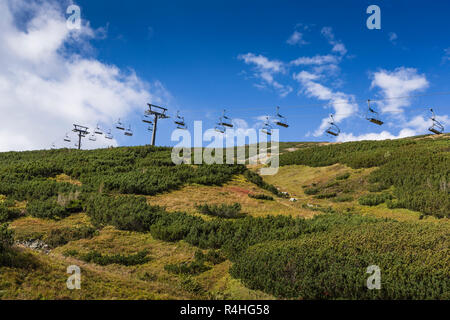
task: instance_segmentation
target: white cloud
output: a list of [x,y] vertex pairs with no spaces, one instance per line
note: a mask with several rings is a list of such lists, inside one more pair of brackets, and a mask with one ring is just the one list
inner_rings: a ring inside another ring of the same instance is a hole
[[339,142],[357,141],[368,140],[376,140],[397,139],[404,138],[416,135],[417,133],[416,131],[409,128],[405,128],[400,131],[398,135],[394,135],[387,131],[383,131],[379,133],[368,133],[356,136],[352,133],[342,133],[337,137],[336,141]]
[[[402,123],[403,130],[402,128],[398,134],[398,135],[393,134],[387,131],[383,131],[379,133],[367,133],[360,135],[356,135],[356,136],[352,133],[341,133],[336,140],[340,142],[354,141],[369,140],[374,140],[397,139],[404,138],[419,135],[426,134],[430,134],[428,128],[432,125],[432,121],[428,118],[424,118],[422,115],[418,115],[410,120]],[[436,118],[444,127],[450,125],[450,118],[447,114],[443,116],[436,116]]]
[[[275,88],[281,97],[285,97],[293,90],[291,86],[281,84],[274,79],[274,74],[285,73],[286,71],[284,64],[280,61],[276,60],[271,60],[264,56],[260,55],[256,55],[252,53],[245,54],[239,54],[238,59],[242,60],[247,64],[254,65],[255,69],[255,76],[261,79],[265,83]],[[260,84],[255,85],[259,88],[265,88],[265,85]]]
[[255,64],[258,69],[265,70],[275,73],[281,72],[284,70],[282,62],[277,60],[270,60],[266,57],[261,55],[256,55],[252,53],[248,53],[246,54],[240,54],[237,59],[245,60],[243,61],[247,64]]
[[[340,71],[340,67],[336,64],[327,64],[325,65],[316,66],[311,70],[313,70],[315,74],[320,75],[334,76],[338,75]],[[342,79],[335,79],[334,82],[335,85],[339,84],[337,83],[342,83]]]
[[[404,125],[413,129],[419,134],[427,133],[428,128],[432,125],[433,122],[432,122],[430,118],[424,118],[423,116],[420,115],[416,116]],[[450,117],[447,115],[436,115],[436,120],[440,122],[444,127],[446,127],[450,125]]]
[[398,39],[398,35],[396,33],[392,32],[391,31],[388,35],[389,39],[390,42],[394,44],[396,44],[396,40]]
[[[318,75],[310,73],[306,71],[302,71],[294,75],[294,79],[298,81],[302,86],[302,93],[305,93],[307,96],[316,98],[320,100],[327,101],[329,105],[333,107],[334,111],[334,118],[336,123],[338,123],[354,114],[358,109],[354,96],[337,91],[335,91],[315,81],[319,78]],[[321,136],[326,128],[327,128],[329,119],[327,118],[323,118],[320,127],[314,132],[314,136]]]
[[331,27],[323,27],[321,30],[321,34],[326,38],[329,43],[329,44],[333,46],[332,49],[333,52],[337,52],[341,54],[343,57],[347,52],[347,50],[345,46],[341,41],[336,41],[334,33]]
[[[399,114],[403,112],[403,108],[409,106],[411,103],[411,98],[407,97],[418,91],[422,91],[427,88],[429,84],[424,74],[418,74],[417,69],[401,67],[396,69],[393,71],[381,70],[372,74],[373,79],[371,85],[372,88],[376,87],[380,89],[383,98],[387,100],[378,103],[382,112],[395,113]],[[401,100],[397,98],[402,97]]]
[[313,80],[317,80],[319,77],[319,75],[311,73],[307,71],[302,71],[294,75],[294,79],[302,83]]
[[341,54],[341,55],[345,55],[347,52],[347,50],[345,46],[341,43],[337,43],[333,46],[332,50],[333,52],[337,52]]
[[444,63],[446,61],[450,61],[450,47],[445,49],[444,50],[444,54],[443,59]]
[[311,57],[300,57],[295,60],[291,61],[291,64],[296,66],[303,65],[318,65],[331,64],[335,64],[339,62],[339,60],[336,56],[328,54],[329,55],[318,55]]
[[303,38],[303,34],[297,31],[294,31],[292,35],[290,36],[286,42],[291,45],[300,45],[298,46],[309,44]]
[[[0,151],[48,148],[54,140],[59,147],[65,133],[71,130],[73,122],[95,128],[97,121],[109,126],[119,117],[124,118],[131,112],[143,109],[148,101],[159,102],[169,95],[160,82],[150,85],[139,79],[133,71],[125,72],[113,65],[108,65],[92,58],[83,57],[82,50],[89,46],[89,38],[95,37],[95,31],[90,28],[88,23],[84,23],[81,30],[67,30],[64,9],[56,2],[50,1],[44,2],[0,1],[0,90]],[[87,146],[96,147],[110,145],[117,145],[116,141],[99,140],[95,143],[88,142]],[[24,16],[31,17],[25,21],[19,21]]]
[[[338,65],[347,51],[342,42],[336,40],[332,28],[328,27],[321,28],[321,33],[332,46],[332,52],[338,52],[340,55],[327,54],[329,55],[317,55],[313,57],[300,57],[290,63],[297,66],[301,65],[309,67],[309,71],[304,70],[294,74],[293,78],[299,82],[301,86],[301,90],[299,92],[311,97],[324,101],[334,109],[334,119],[336,124],[351,116],[357,112],[358,108],[353,95],[347,94],[333,89],[319,82],[319,80],[326,81],[328,77],[336,76],[340,70]],[[313,134],[315,136],[319,136],[323,134],[325,130],[329,125],[329,117],[322,119],[321,125],[317,128]],[[339,79],[333,83],[338,83]]]

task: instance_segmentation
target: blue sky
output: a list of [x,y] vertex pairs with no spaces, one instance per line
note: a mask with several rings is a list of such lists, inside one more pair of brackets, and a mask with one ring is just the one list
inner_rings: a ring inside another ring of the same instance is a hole
[[[363,119],[366,109],[364,100],[427,94],[450,91],[450,23],[448,16],[450,5],[448,1],[191,1],[124,1],[81,0],[74,3],[81,7],[83,27],[93,32],[80,42],[72,41],[66,48],[65,57],[78,53],[84,59],[116,68],[125,74],[135,72],[138,83],[132,85],[145,87],[156,101],[168,107],[172,116],[179,109],[192,129],[193,120],[202,120],[204,129],[213,127],[224,107],[239,126],[252,127],[262,122],[256,118],[266,114],[273,115],[278,104],[292,126],[279,132],[282,141],[307,141],[336,140],[322,135],[329,113],[335,113],[338,124],[343,133],[338,141],[391,138],[426,133],[428,107],[433,107],[443,123],[448,124],[450,111],[450,95],[426,96],[407,99],[391,99],[375,104],[386,124],[381,128]],[[139,118],[147,102],[132,98],[125,112],[119,113],[135,130],[135,136],[127,138],[116,132],[117,144],[135,145],[148,143],[150,137]],[[367,7],[374,4],[381,8],[381,30],[370,30],[366,27]],[[157,140],[158,145],[173,145],[169,137],[174,128],[173,120],[162,120],[160,124]],[[99,113],[99,121],[106,127],[111,118]],[[62,10],[61,17],[66,18],[65,5],[56,6],[55,12]],[[89,104],[99,103],[97,99]],[[338,102],[333,108],[332,102]]]

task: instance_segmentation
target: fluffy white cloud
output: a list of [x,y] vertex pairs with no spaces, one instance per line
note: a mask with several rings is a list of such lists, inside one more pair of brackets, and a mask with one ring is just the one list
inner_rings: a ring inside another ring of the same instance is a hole
[[[331,54],[323,55],[318,55],[311,57],[301,57],[291,62],[290,65],[309,67],[309,71],[303,70],[293,75],[293,78],[299,82],[301,86],[299,93],[324,101],[334,109],[334,119],[336,124],[347,118],[352,116],[357,112],[358,108],[353,95],[347,94],[333,89],[323,83],[330,77],[336,76],[340,70],[338,65],[342,60],[347,51],[342,42],[336,40],[332,28],[328,27],[321,28],[321,33],[332,46],[332,52],[336,52],[340,55]],[[325,130],[329,125],[330,118],[324,118],[319,126],[312,135],[319,136],[323,134]]]
[[381,70],[372,74],[373,79],[371,85],[372,88],[379,88],[384,99],[386,100],[378,103],[382,112],[396,113],[399,114],[403,112],[403,108],[409,106],[411,103],[411,98],[407,98],[414,93],[426,89],[429,85],[425,75],[423,74],[419,74],[416,69],[412,68],[398,67],[393,71]]
[[[413,136],[425,134],[430,134],[428,129],[432,124],[431,118],[426,118],[422,115],[418,115],[408,121],[402,122],[403,129],[401,129],[398,135],[393,134],[385,130],[379,133],[367,133],[360,135],[355,135],[352,133],[341,133],[335,141],[342,142],[352,141],[371,140],[399,139]],[[450,118],[447,114],[443,116],[436,116],[436,118],[444,127],[450,125]]]
[[[413,129],[418,133],[416,134],[421,134],[426,133],[428,129],[433,123],[431,119],[429,118],[425,118],[421,115],[418,115],[413,118],[404,125]],[[450,117],[447,115],[436,115],[436,120],[445,127],[449,126],[450,124]]]
[[292,35],[290,36],[286,42],[291,45],[304,45],[309,44],[303,38],[303,34],[297,31],[294,31]]
[[[302,86],[302,92],[308,96],[316,98],[320,100],[327,101],[329,105],[333,107],[334,111],[334,119],[336,123],[338,123],[354,114],[358,109],[354,96],[337,91],[334,91],[326,86],[315,81],[320,77],[317,75],[306,71],[302,71],[294,75],[294,79],[298,81]],[[320,127],[314,132],[313,136],[321,136],[329,124],[329,118],[323,118]]]
[[303,65],[318,65],[331,64],[335,64],[339,62],[339,60],[336,56],[328,54],[329,55],[318,55],[311,57],[300,57],[295,60],[291,61],[291,64],[296,66]]
[[336,141],[339,142],[357,141],[368,140],[376,140],[397,139],[404,138],[416,135],[417,133],[416,131],[409,128],[405,128],[400,131],[398,135],[394,135],[387,131],[383,131],[379,133],[368,133],[356,136],[352,133],[342,133],[337,137]]
[[342,42],[335,39],[335,36],[333,31],[331,27],[323,27],[321,30],[321,34],[326,38],[330,45],[332,45],[332,51],[335,52],[340,53],[343,57],[347,52],[347,50],[345,46]]
[[[74,122],[94,128],[97,122],[110,126],[118,117],[124,118],[131,112],[143,109],[148,101],[160,102],[168,93],[159,82],[151,85],[140,80],[133,71],[125,73],[116,67],[85,56],[82,51],[89,47],[89,39],[95,36],[96,32],[86,23],[78,30],[69,30],[66,25],[65,9],[56,2],[50,1],[43,2],[7,1],[1,0],[0,5],[0,95],[0,151],[49,148],[52,142],[56,141],[57,146],[62,146],[62,139],[66,132],[70,131]],[[101,138],[94,142],[86,142],[87,147],[96,147],[111,145],[117,145],[117,141]]]
[[[276,60],[271,60],[264,56],[260,55],[256,55],[252,53],[245,54],[239,54],[238,59],[242,60],[247,64],[254,65],[255,69],[255,76],[261,79],[265,83],[271,86],[276,89],[280,96],[284,97],[294,90],[290,86],[281,84],[274,79],[274,74],[286,72],[285,66],[283,62]],[[266,86],[261,84],[255,85],[260,88],[264,88]]]
[[242,60],[247,64],[253,64],[259,69],[264,70],[275,73],[282,72],[284,71],[283,63],[281,61],[275,60],[270,60],[266,57],[262,55],[256,55],[252,53],[249,53],[245,54],[240,54],[237,58]]

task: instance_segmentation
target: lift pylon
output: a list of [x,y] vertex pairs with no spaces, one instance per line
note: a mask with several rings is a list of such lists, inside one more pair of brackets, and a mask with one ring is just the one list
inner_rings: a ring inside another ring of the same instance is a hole
[[148,104],[149,109],[145,111],[145,115],[143,116],[153,116],[153,126],[151,144],[153,147],[155,144],[156,137],[157,125],[158,119],[164,119],[171,118],[166,114],[167,112],[167,108],[165,108],[148,103],[147,106]]
[[72,125],[74,125],[74,129],[72,131],[78,134],[79,139],[78,144],[75,145],[80,151],[81,147],[81,139],[89,134],[88,127],[83,126],[75,124]]

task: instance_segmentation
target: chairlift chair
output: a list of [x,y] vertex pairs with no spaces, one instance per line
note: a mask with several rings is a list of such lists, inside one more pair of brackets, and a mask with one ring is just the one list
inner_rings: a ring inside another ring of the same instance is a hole
[[275,123],[279,126],[281,126],[286,128],[290,127],[289,126],[287,122],[287,119],[279,113],[279,109],[280,109],[277,105],[277,113],[276,115],[277,119]]
[[269,118],[270,117],[266,116],[266,120],[263,127],[261,131],[267,135],[272,135],[272,128],[269,122]]
[[112,136],[111,131],[110,129],[106,132],[105,133],[105,138],[110,140],[113,139],[113,134]]
[[52,143],[51,148],[52,150],[56,149],[56,147],[55,143]]
[[119,119],[115,126],[117,126],[115,127],[119,130],[125,130],[125,128],[123,124],[121,123],[120,119]]
[[179,115],[179,111],[177,111],[176,120],[175,118],[174,122],[177,126],[178,129],[187,129],[187,127],[184,120],[184,117],[182,117]]
[[153,128],[150,126],[146,129],[150,132],[153,132]]
[[131,126],[129,126],[129,127],[126,131],[125,129],[124,135],[129,136],[133,136],[133,131],[131,130]]
[[436,121],[436,116],[433,110],[434,109],[430,109],[431,113],[432,111],[432,117],[429,119],[431,119],[433,123],[431,127],[429,127],[428,131],[435,133],[433,134],[438,134],[438,135],[443,133],[444,131],[444,127],[437,119]]
[[227,117],[226,114],[226,110],[224,109],[222,117],[221,116],[219,124],[224,127],[224,126],[228,127],[233,128],[233,124],[231,122],[231,118]]
[[330,126],[326,131],[327,134],[334,136],[339,136],[340,132],[340,130],[338,126],[334,123],[334,118],[332,114],[330,116],[331,120],[329,122]]
[[222,117],[221,117],[215,127],[215,131],[221,133],[221,134],[225,133],[225,129],[226,130],[223,124]]
[[149,124],[153,124],[153,123],[149,115],[145,114],[142,118],[142,122]]
[[90,135],[89,138],[90,141],[96,141],[96,137],[94,133]]
[[94,131],[95,134],[102,135],[103,133],[99,126],[99,125],[98,123]]
[[370,106],[370,98],[368,101],[368,110],[366,114],[366,119],[373,123],[381,126],[384,122],[380,120],[378,113]]
[[71,141],[70,136],[69,138],[68,134],[66,134],[63,140],[66,142],[70,143]]

